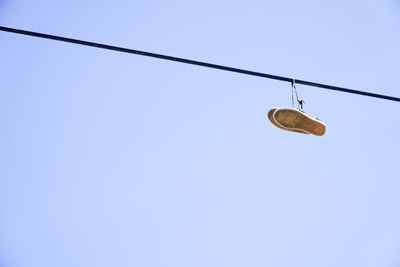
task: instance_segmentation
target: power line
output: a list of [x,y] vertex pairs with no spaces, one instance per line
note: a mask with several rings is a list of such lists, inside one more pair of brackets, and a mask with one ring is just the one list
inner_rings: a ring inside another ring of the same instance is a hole
[[[14,33],[36,37],[71,43],[104,49],[150,57],[167,60],[188,64],[211,68],[243,74],[265,78],[288,82],[292,82],[294,79],[286,77],[257,72],[236,68],[226,66],[203,62],[182,58],[148,52],[114,46],[92,42],[45,34],[0,26],[0,30],[2,31]],[[378,94],[357,90],[313,82],[295,79],[295,82],[299,84],[315,87],[331,90],[361,95],[383,99],[400,102],[400,98],[391,96]]]

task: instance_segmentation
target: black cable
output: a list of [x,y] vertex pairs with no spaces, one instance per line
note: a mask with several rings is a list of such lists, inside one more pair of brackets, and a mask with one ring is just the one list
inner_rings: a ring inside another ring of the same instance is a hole
[[[187,59],[175,57],[159,54],[142,51],[119,47],[103,44],[68,38],[40,33],[5,27],[0,26],[1,31],[9,32],[31,36],[48,39],[60,41],[105,49],[151,57],[156,58],[178,62],[195,65],[211,68],[254,76],[283,81],[288,82],[292,82],[294,79],[280,76],[246,70],[219,65]],[[299,84],[321,88],[349,93],[361,95],[383,99],[400,102],[400,98],[396,97],[378,94],[362,91],[340,87],[295,79],[296,83]]]

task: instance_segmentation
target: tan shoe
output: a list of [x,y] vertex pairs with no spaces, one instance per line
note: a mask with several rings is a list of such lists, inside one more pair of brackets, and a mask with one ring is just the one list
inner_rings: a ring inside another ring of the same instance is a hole
[[307,133],[315,135],[320,136],[324,135],[326,133],[327,127],[324,123],[310,116],[303,112],[296,109],[288,108],[284,108],[280,109],[274,108],[269,111],[268,116],[270,121],[278,128],[290,131],[301,133]]
[[282,109],[278,109],[273,113],[273,117],[276,122],[282,127],[291,129],[302,130],[314,135],[321,136],[326,133],[327,127],[324,123],[308,115],[307,114],[296,109],[288,108],[284,108]]
[[276,122],[273,116],[274,112],[279,108],[272,108],[268,113],[268,118],[272,124],[276,126],[276,127],[281,129],[290,131],[305,134],[309,134],[309,133],[303,130],[299,129],[295,129],[287,128],[282,126]]

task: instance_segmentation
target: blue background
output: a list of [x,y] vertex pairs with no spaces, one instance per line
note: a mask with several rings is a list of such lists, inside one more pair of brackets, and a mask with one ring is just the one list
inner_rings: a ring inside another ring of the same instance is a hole
[[[291,105],[290,84],[276,81],[132,55],[0,32],[0,266],[10,267],[35,266],[175,266],[326,266],[400,266],[399,103],[298,85],[299,96],[306,100],[305,110],[328,124],[328,132],[324,137],[306,136],[276,129],[265,117],[271,107],[287,107]],[[399,96],[400,42],[400,4],[399,0],[329,1],[306,0],[302,1],[178,1],[56,1],[0,0],[0,25],[137,49],[384,94]]]

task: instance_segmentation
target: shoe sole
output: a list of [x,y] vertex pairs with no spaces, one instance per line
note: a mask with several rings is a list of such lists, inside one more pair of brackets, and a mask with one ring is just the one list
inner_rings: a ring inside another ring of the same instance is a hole
[[322,122],[313,118],[305,113],[295,109],[287,108],[281,109],[276,109],[273,114],[273,118],[277,124],[284,128],[291,130],[301,130],[314,135],[319,136],[323,136],[327,130],[327,126]]

